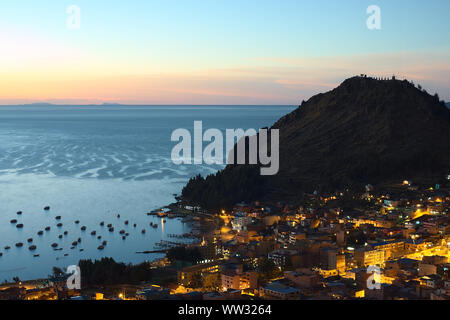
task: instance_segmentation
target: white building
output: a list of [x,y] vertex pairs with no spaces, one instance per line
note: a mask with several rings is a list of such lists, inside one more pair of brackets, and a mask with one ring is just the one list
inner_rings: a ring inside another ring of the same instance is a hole
[[246,230],[246,226],[252,223],[252,217],[248,216],[247,215],[246,213],[242,212],[237,212],[234,216],[234,218],[231,223],[232,223],[232,226],[233,230],[239,231]]

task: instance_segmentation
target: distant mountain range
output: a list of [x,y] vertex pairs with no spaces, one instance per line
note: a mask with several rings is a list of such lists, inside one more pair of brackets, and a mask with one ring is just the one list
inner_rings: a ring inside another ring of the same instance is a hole
[[450,172],[450,111],[444,102],[440,102],[437,95],[432,96],[405,80],[378,80],[366,77],[355,77],[346,80],[332,91],[314,96],[294,111],[280,119],[272,128],[280,129],[280,172],[274,176],[259,176],[259,166],[237,165],[229,165],[223,170],[206,178],[194,177],[184,188],[182,194],[184,199],[190,202],[199,204],[207,208],[218,208],[232,205],[238,202],[262,199],[287,200],[295,199],[304,192],[323,191],[334,191],[341,188],[361,188],[366,184],[378,185],[392,181],[402,181],[407,178],[416,181],[425,181],[429,178],[440,179]]
[[43,102],[38,102],[36,103],[23,104],[20,106],[51,106],[55,104]]
[[[22,104],[19,106],[55,106],[72,105],[78,105],[76,104],[57,104],[45,102],[35,102],[37,103]],[[110,106],[121,105],[123,104],[115,103],[102,103],[100,104],[88,104],[87,106],[91,105],[94,106]]]

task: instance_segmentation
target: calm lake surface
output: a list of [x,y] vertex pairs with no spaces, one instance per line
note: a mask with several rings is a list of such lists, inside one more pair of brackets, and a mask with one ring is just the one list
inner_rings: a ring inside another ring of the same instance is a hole
[[[145,215],[150,211],[171,203],[189,178],[199,173],[205,175],[215,172],[223,167],[216,165],[174,165],[170,158],[172,148],[176,143],[170,140],[172,131],[178,128],[185,128],[193,132],[194,120],[203,120],[203,129],[216,128],[223,130],[227,128],[259,128],[271,125],[282,116],[292,111],[294,107],[280,106],[6,106],[0,106],[0,253],[0,281],[10,280],[17,275],[23,280],[44,277],[50,274],[53,266],[64,268],[77,262],[81,259],[111,257],[120,262],[137,263],[162,257],[158,254],[146,255],[136,254],[136,251],[153,250],[155,243],[163,239],[170,240],[167,234],[181,234],[191,231],[180,219],[168,219],[164,225],[159,218]],[[115,231],[110,233],[98,224],[102,221],[113,224]],[[122,228],[131,235],[124,241],[119,233]],[[25,226],[21,229],[10,223],[13,218]],[[36,233],[48,226],[52,228],[41,237]],[[97,249],[103,240],[109,242],[102,252]],[[100,241],[89,233],[94,230],[103,237]],[[79,238],[83,239],[75,249],[69,248]],[[57,243],[61,251],[53,251],[51,243]],[[148,227],[150,222],[159,224],[157,229]],[[28,247],[33,244],[38,248],[34,251],[29,251]],[[21,249],[14,246],[18,241],[24,244]],[[61,239],[57,237],[65,231],[69,233]],[[43,211],[44,206],[51,206],[51,211]],[[81,231],[81,226],[87,226],[86,232]],[[61,221],[56,221],[55,216],[61,216]],[[124,220],[129,220],[129,225],[125,227]],[[32,243],[27,242],[27,238],[34,238]],[[64,225],[59,228],[55,225],[59,222]],[[23,211],[23,215],[17,215],[16,211]],[[140,234],[145,227],[147,233]]]

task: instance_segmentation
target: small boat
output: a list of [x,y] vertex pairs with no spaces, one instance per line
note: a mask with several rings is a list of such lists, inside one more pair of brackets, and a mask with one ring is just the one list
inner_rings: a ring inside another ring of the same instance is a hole
[[83,249],[78,250],[81,252],[82,252],[85,250]]
[[17,214],[18,215],[22,215],[22,211],[18,211]]
[[76,219],[75,224],[79,224],[80,222],[81,221],[77,220]]
[[17,223],[16,228],[22,229],[20,228],[23,228],[23,224],[18,224]]
[[107,245],[107,241],[106,240],[102,242],[102,245],[105,246]]
[[63,238],[63,235],[59,235],[58,238],[61,239]]
[[101,250],[105,249],[103,248],[105,247],[101,245],[96,249]]
[[110,229],[109,227],[109,232],[114,232],[114,228],[112,226]]
[[83,231],[87,230],[86,229],[86,226],[82,226],[81,229]]
[[100,226],[104,226],[104,222],[102,222],[104,221],[100,222]]
[[51,228],[48,226],[45,228],[45,231],[50,231]]
[[5,246],[4,248],[5,250],[9,250],[10,248],[10,246]]
[[125,234],[126,231],[124,230],[120,230],[119,234],[120,233],[121,234]]
[[37,247],[35,245],[31,245],[29,248],[30,251],[32,251],[36,250]]
[[107,227],[110,228],[112,227],[112,224],[108,224]]
[[30,238],[28,239],[27,240],[28,244],[29,243],[33,242],[33,240],[34,239]]
[[140,232],[143,234],[147,233],[146,232],[146,230],[144,229]]
[[46,211],[49,211],[50,210],[50,206],[48,206],[44,207],[45,212]]
[[95,236],[96,235],[96,231],[92,231],[91,234],[91,235]]
[[126,240],[126,236],[122,236],[122,239],[125,240]]
[[59,228],[63,226],[63,224],[62,223],[58,223],[57,226],[58,228],[59,226]]
[[158,226],[159,225],[155,224],[154,223],[153,228],[158,228]]
[[133,224],[133,227],[136,228],[138,226],[135,224]]
[[129,233],[125,233],[125,236],[128,237],[129,235]]
[[96,238],[100,240],[102,237],[101,235],[100,235]]
[[15,219],[13,219],[9,222],[12,224],[16,224],[17,222],[17,220]]
[[78,238],[77,242],[80,243],[81,243],[82,239],[80,238]]
[[38,231],[37,234],[39,235],[43,235],[43,231]]
[[37,254],[34,254],[33,257],[39,257],[41,255]]
[[51,247],[55,248],[59,246],[58,245],[57,243],[52,243]]
[[76,242],[75,240],[73,243],[72,241],[72,246],[77,246],[78,244],[77,240]]
[[23,247],[23,243],[19,242],[20,243],[16,243],[15,246],[21,248],[19,247]]
[[66,257],[69,255],[67,253],[63,255]]
[[64,231],[64,235],[67,235],[68,233],[68,231]]
[[126,226],[127,225],[129,224],[129,221],[128,220],[124,222]]
[[117,218],[120,218],[120,214],[119,215],[118,213]]
[[61,216],[56,216],[55,219],[57,220],[61,220]]

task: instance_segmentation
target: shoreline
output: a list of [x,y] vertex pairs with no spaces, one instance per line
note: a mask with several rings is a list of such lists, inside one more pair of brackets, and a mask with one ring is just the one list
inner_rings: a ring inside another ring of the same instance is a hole
[[[106,258],[110,258],[119,263],[135,266],[142,263],[146,263],[158,265],[167,258],[166,256],[168,249],[176,247],[194,245],[198,245],[202,239],[201,230],[210,229],[211,225],[208,225],[207,222],[194,212],[189,212],[188,210],[178,207],[178,203],[171,203],[171,204],[164,206],[146,213],[147,216],[152,216],[163,219],[181,219],[181,223],[186,223],[191,231],[183,234],[168,234],[165,236],[175,240],[173,241],[161,239],[159,242],[155,243],[153,249],[136,251],[129,254],[132,255],[164,254],[163,256],[137,263],[118,261],[111,256],[102,257],[99,259]],[[0,283],[0,289],[10,287],[17,287],[21,286],[30,287],[34,287],[41,286],[48,281],[48,277],[39,277],[22,280],[18,282],[6,282]],[[89,257],[88,259],[92,261],[99,260],[95,257]],[[189,242],[181,242],[176,240],[192,240]],[[49,276],[53,272],[49,268],[48,272]],[[161,248],[156,248],[159,244]]]

